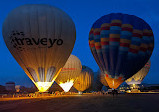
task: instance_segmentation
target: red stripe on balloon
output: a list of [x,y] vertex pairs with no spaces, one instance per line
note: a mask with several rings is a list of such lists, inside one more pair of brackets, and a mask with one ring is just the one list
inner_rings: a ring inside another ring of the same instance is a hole
[[92,32],[94,31],[91,31],[90,30],[89,35],[94,33]]
[[133,33],[134,34],[131,36],[136,37],[142,38],[142,35],[137,33]]
[[62,70],[75,70],[77,68],[62,68]]
[[134,54],[138,53],[138,50],[130,48],[129,51],[129,52],[136,53]]
[[111,23],[111,26],[121,26],[121,23]]
[[92,47],[96,46],[94,44],[90,44],[91,48]]
[[147,50],[147,48],[141,47],[140,46],[140,50],[146,52]]
[[143,36],[151,36],[151,34],[149,33],[143,33]]
[[102,48],[100,47],[102,46],[95,46],[95,47],[97,50]]
[[100,35],[100,32],[95,32],[92,34],[96,35]]
[[66,71],[71,70],[76,70],[76,68],[62,68],[61,72],[62,71]]
[[120,40],[120,38],[110,38],[109,41],[114,42],[119,42]]
[[120,46],[125,47],[129,47],[130,44],[126,43],[120,43]]
[[101,30],[110,30],[110,27],[101,27]]
[[124,27],[123,26],[122,31],[128,31],[132,32],[134,30],[132,28]]
[[120,80],[122,80],[122,77],[117,78]]
[[106,77],[109,77],[108,74],[105,74]]
[[109,45],[109,42],[101,42],[101,45]]

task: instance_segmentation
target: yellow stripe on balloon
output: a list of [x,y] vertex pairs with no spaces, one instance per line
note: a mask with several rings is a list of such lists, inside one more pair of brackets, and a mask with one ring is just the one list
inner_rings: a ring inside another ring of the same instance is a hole
[[111,23],[122,23],[121,20],[112,20]]
[[151,33],[150,30],[146,29],[144,29],[143,32],[146,33]]
[[127,39],[120,39],[120,42],[123,43],[130,43],[131,41]]
[[143,43],[139,46],[141,47],[146,48],[148,48],[148,45]]
[[134,27],[130,24],[122,24],[121,28],[122,27],[125,27],[132,28]]
[[120,34],[109,34],[109,37],[112,38],[120,38]]
[[100,46],[101,45],[100,42],[96,42],[95,45],[96,46]]
[[134,49],[139,50],[140,46],[134,45],[130,45],[130,48]]
[[103,27],[109,27],[111,25],[108,23],[104,23],[100,26]]
[[141,34],[142,36],[143,32],[141,30],[133,29],[133,33]]
[[91,39],[90,44],[94,44],[94,40],[92,40]]
[[100,28],[96,28],[95,30],[94,28],[94,34],[96,32],[100,32]]
[[105,42],[109,41],[109,38],[101,38],[101,42]]

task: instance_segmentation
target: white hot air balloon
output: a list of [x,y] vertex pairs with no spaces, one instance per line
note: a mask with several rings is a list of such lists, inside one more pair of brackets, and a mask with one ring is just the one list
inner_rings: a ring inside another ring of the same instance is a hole
[[38,4],[35,4],[31,5],[24,5],[17,8],[16,8],[10,12],[4,22],[3,27],[3,34],[4,40],[9,50],[13,56],[28,76],[33,82],[36,85],[40,92],[45,92],[52,84],[58,75],[58,74],[66,62],[69,56],[73,49],[76,38],[76,34],[74,22],[72,20],[66,13],[59,9],[49,5]]
[[81,61],[75,56],[74,55],[70,55],[70,56],[64,66],[61,71],[57,77],[55,81],[59,84],[64,91],[67,92],[70,90],[73,85],[74,82],[80,74],[80,73],[82,69]]

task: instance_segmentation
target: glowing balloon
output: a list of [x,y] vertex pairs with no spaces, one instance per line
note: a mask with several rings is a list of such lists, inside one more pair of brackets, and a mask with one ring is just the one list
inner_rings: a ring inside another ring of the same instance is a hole
[[106,77],[107,82],[110,88],[114,88],[115,89],[123,82],[134,74],[138,72],[146,63],[149,59],[152,53],[154,46],[154,39],[152,30],[148,24],[143,20],[140,18],[133,15],[124,14],[120,13],[111,13],[100,18],[94,23],[89,34],[89,45],[92,53],[96,61],[100,68],[104,73]]
[[93,83],[93,72],[91,68],[90,70],[90,68],[86,66],[82,66],[82,70],[79,76],[74,83],[73,87],[74,86],[79,92],[82,92],[89,88],[90,88]]
[[148,74],[151,64],[150,59],[146,64],[141,70],[131,77],[125,81],[128,85],[135,84],[141,84],[141,83],[147,74]]
[[55,81],[60,85],[65,92],[68,92],[71,88],[72,87],[74,82],[80,74],[82,67],[81,62],[76,56],[72,55],[70,55],[70,56],[62,69],[60,73],[57,77]]
[[5,20],[3,26],[3,34],[4,40],[9,50],[13,56],[28,76],[42,93],[45,91],[51,86],[61,69],[64,65],[73,49],[76,38],[76,34],[74,22],[72,20],[66,13],[59,9],[48,5],[36,4],[38,5],[35,4],[31,5],[24,5],[17,8],[11,11]]

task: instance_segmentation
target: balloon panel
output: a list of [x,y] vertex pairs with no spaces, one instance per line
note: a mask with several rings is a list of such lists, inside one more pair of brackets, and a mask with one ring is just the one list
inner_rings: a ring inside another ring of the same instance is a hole
[[[92,53],[95,59],[101,70],[102,71],[104,71],[109,86],[112,85],[111,88],[118,88],[116,87],[122,83],[122,82],[130,77],[142,68],[146,63],[150,57],[152,53],[154,45],[154,39],[152,30],[148,24],[143,20],[133,15],[124,14],[118,13],[113,13],[101,17],[94,23],[89,34],[89,45]],[[115,85],[117,86],[112,86]]]

